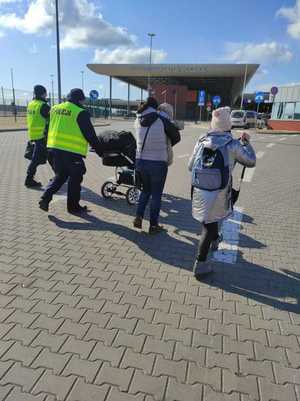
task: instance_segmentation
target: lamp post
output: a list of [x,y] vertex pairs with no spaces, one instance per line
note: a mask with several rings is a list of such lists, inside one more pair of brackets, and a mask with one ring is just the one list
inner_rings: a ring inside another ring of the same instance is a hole
[[16,103],[15,94],[14,83],[14,79],[13,68],[11,68],[11,79],[12,89],[13,101],[12,105],[13,107],[13,111],[15,122],[17,121],[17,112]]
[[152,55],[152,49],[153,37],[156,35],[153,33],[148,33],[148,35],[150,38],[150,46],[149,63],[148,80],[148,96],[152,95],[151,94],[151,73]]
[[243,90],[242,94],[241,99],[240,109],[243,109],[244,97],[246,84],[247,74],[248,65],[246,63],[245,68],[244,79],[243,86]]
[[58,102],[61,103],[61,72],[60,53],[60,45],[59,26],[59,17],[58,4],[58,0],[55,0],[56,18],[56,37],[57,57],[57,71],[58,91]]
[[53,77],[54,79],[54,74],[50,74],[51,80],[51,95],[52,95],[50,99],[51,103],[51,106],[55,105],[54,104],[54,81]]
[[84,91],[84,72],[82,69],[81,73],[82,87],[82,91]]

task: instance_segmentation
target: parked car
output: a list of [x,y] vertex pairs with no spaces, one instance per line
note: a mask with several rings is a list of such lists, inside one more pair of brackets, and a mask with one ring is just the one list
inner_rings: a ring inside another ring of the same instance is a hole
[[256,111],[252,111],[248,110],[250,111],[246,111],[246,115],[247,125],[249,127],[256,127],[257,116],[257,112]]
[[248,128],[246,112],[245,110],[232,110],[231,115],[231,121],[233,129],[235,127],[237,127]]

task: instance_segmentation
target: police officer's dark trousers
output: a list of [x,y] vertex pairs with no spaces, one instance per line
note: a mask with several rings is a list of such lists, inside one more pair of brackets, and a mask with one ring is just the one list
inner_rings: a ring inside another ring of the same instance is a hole
[[38,166],[45,163],[46,161],[47,155],[46,142],[45,138],[41,138],[43,139],[35,140],[34,143],[34,148],[31,162],[30,163],[27,170],[27,179],[33,179],[36,173],[37,169]]
[[83,179],[83,175],[86,173],[86,169],[84,161],[80,155],[56,149],[52,149],[51,152],[53,168],[56,176],[50,181],[44,193],[41,198],[49,204],[54,194],[59,191],[63,184],[68,180],[67,207],[70,211],[78,208],[80,199],[81,185]]

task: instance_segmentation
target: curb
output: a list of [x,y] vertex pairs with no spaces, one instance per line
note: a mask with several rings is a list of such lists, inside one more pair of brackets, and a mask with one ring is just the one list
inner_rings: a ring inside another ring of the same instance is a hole
[[[27,131],[27,127],[25,128],[14,128],[2,129],[1,127],[0,132],[16,132]],[[104,127],[109,126],[112,124],[108,123],[106,124],[95,124],[94,127]]]

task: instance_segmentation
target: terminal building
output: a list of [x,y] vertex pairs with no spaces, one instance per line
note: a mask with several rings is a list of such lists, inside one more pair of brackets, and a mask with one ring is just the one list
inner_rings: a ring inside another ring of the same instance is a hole
[[300,131],[300,85],[294,86],[287,86],[278,88],[278,92],[274,98],[272,111],[271,118],[268,122],[268,126],[274,130]]
[[221,100],[220,106],[233,106],[241,95],[243,88],[251,79],[260,65],[257,64],[152,64],[151,66],[146,64],[88,64],[87,67],[96,74],[108,76],[110,81],[110,101],[112,98],[112,79],[115,78],[128,84],[128,106],[130,103],[130,87],[131,85],[141,89],[141,100],[143,100],[143,90],[147,91],[150,86],[151,92],[157,99],[160,103],[167,102],[173,105],[176,119],[195,120],[199,119],[200,109],[198,103],[198,94],[200,90],[205,91],[205,102],[202,117],[206,118],[205,111],[210,109],[212,100],[214,96],[219,96]]

